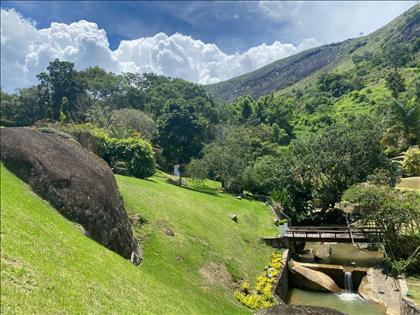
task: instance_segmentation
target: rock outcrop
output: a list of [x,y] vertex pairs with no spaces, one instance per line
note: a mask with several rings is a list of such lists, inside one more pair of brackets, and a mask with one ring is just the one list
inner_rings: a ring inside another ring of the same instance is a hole
[[319,271],[312,270],[303,266],[295,261],[291,260],[288,265],[290,271],[292,276],[292,280],[295,286],[303,289],[307,289],[315,291],[328,292],[337,293],[342,291],[337,285],[332,278],[325,274]]
[[371,293],[370,285],[368,276],[367,275],[363,277],[360,284],[358,288],[358,292],[364,299],[368,300]]
[[336,310],[330,308],[324,307],[313,306],[293,305],[280,304],[266,309],[261,310],[256,313],[258,315],[345,315],[345,314]]
[[141,264],[142,256],[140,246],[133,234],[130,223],[119,192],[115,178],[106,162],[84,149],[79,145],[52,133],[48,134],[35,131],[25,128],[2,128],[1,133],[1,159],[5,166],[30,185],[35,192],[48,201],[61,213],[69,219],[81,225],[92,239],[112,250],[136,264]]
[[332,250],[330,245],[328,244],[321,244],[319,248],[316,249],[314,253],[314,257],[316,257],[320,259],[322,259],[326,258],[331,257],[332,253]]

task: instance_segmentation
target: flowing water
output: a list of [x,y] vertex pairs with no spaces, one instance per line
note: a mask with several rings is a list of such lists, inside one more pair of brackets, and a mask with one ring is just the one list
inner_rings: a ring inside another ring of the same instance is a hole
[[[334,243],[330,244],[333,256],[326,258],[324,258],[321,263],[328,264],[340,265],[345,266],[353,266],[368,267],[376,265],[383,260],[383,255],[380,251],[362,250],[351,244],[341,244]],[[310,263],[314,262],[313,254],[321,245],[321,243],[313,242],[307,242],[305,249],[307,253],[300,255],[300,261]]]
[[353,286],[352,273],[348,271],[346,271],[345,270],[344,275],[345,293],[353,293]]
[[[365,300],[355,292],[358,288],[353,288],[352,272],[345,271],[344,278],[344,292],[339,294],[316,292],[294,288],[290,289],[287,303],[292,304],[297,304],[329,307],[350,315],[382,315],[386,314],[386,309],[382,306],[376,303]],[[321,263],[348,266],[353,266],[367,267],[377,265],[383,258],[382,252],[362,250],[350,244],[330,244],[332,249],[332,256],[328,258],[323,259]],[[318,243],[307,243],[306,247],[307,253],[300,256],[300,261],[313,263],[313,255],[309,252],[313,252],[322,244]]]
[[288,304],[296,304],[329,307],[350,315],[385,315],[385,308],[380,305],[379,304],[367,301],[362,298],[357,294],[353,293],[345,293],[337,294],[317,292],[309,291],[296,288],[290,289],[289,295]]

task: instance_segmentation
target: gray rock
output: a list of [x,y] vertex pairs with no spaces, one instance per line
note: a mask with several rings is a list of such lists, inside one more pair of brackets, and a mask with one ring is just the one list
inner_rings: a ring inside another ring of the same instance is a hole
[[168,227],[164,227],[163,230],[164,234],[168,236],[175,236],[175,234],[173,230]]
[[280,304],[266,309],[261,310],[256,313],[258,315],[345,315],[345,314],[336,310],[330,308],[324,307],[313,306],[293,305]]
[[140,264],[142,260],[142,255],[139,243],[134,237],[129,220],[120,195],[114,175],[105,161],[84,149],[81,146],[52,133],[42,133],[26,128],[1,128],[1,159],[5,166],[23,180],[29,184],[36,193],[49,202],[61,213],[70,220],[81,225],[92,239],[112,250],[136,264]]
[[305,289],[322,292],[327,292],[338,293],[342,291],[337,285],[332,278],[322,272],[313,270],[303,266],[297,262],[290,260],[288,264],[288,267],[290,271],[293,284],[299,288]]
[[332,254],[332,250],[330,245],[326,244],[321,244],[321,246],[314,252],[314,256],[321,259],[327,258],[331,256]]

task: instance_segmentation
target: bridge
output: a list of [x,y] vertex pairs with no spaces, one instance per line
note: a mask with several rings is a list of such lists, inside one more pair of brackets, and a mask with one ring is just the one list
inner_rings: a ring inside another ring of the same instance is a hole
[[381,233],[376,227],[360,227],[334,226],[297,226],[295,227],[289,227],[281,237],[284,238],[289,238],[295,240],[303,241],[340,242],[344,243],[347,242],[351,243],[358,242],[367,242],[373,238],[371,237],[376,237]]
[[279,236],[275,237],[264,237],[263,240],[267,243],[275,247],[290,247],[286,244],[296,243],[315,242],[328,242],[351,243],[365,243],[370,242],[373,238],[377,238],[381,233],[378,228],[369,226],[363,227],[333,226],[295,226],[293,227],[289,227],[283,230]]

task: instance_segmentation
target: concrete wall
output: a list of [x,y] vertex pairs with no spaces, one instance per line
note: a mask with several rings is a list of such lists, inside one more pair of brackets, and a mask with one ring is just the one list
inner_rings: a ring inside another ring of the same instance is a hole
[[279,274],[278,280],[276,284],[274,286],[274,292],[273,296],[276,296],[280,299],[277,299],[280,304],[284,304],[288,294],[289,286],[288,264],[288,262],[290,258],[290,252],[289,250],[285,250],[283,254],[283,264]]
[[401,297],[400,306],[400,315],[420,315],[420,305],[417,304],[413,302],[413,301],[406,297],[408,290],[407,284],[404,277],[403,277],[399,279],[399,284]]
[[[344,289],[345,287],[344,280],[344,276],[345,270],[343,266],[339,265],[322,264],[314,263],[299,263],[303,266],[313,270],[322,272],[332,278],[340,288]],[[353,268],[347,268],[350,269],[346,271],[352,271],[353,288],[357,291],[362,279],[367,273],[367,268],[361,267],[355,267]]]
[[401,302],[400,309],[401,315],[420,315],[420,306],[416,304],[412,301],[406,297],[402,297]]

